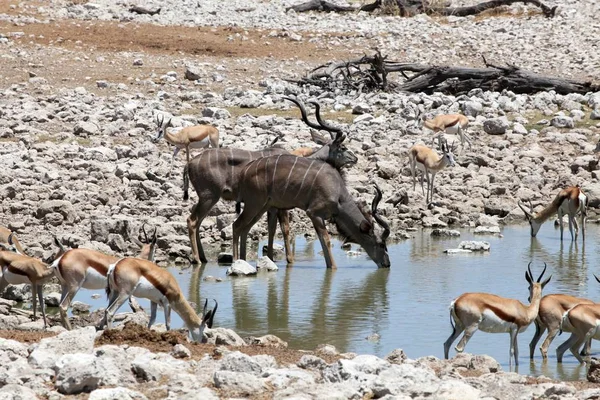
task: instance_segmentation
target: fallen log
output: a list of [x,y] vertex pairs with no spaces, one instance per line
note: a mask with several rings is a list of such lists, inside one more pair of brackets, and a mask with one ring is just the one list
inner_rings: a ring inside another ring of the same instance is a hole
[[372,3],[366,4],[359,7],[337,5],[324,0],[310,0],[303,3],[288,7],[286,11],[293,10],[297,12],[319,11],[324,12],[352,12],[359,11],[372,12],[386,6],[397,10],[398,15],[403,16],[413,16],[421,13],[425,13],[429,15],[458,16],[465,16],[476,15],[488,10],[504,6],[509,6],[516,3],[530,4],[540,8],[545,17],[554,17],[558,6],[550,7],[538,0],[491,0],[471,6],[457,7],[432,7],[427,0],[376,0]]
[[[580,81],[548,76],[525,70],[513,65],[501,66],[490,64],[484,59],[485,68],[441,66],[391,61],[378,52],[372,56],[364,56],[359,59],[340,62],[332,62],[320,66],[311,71],[303,78],[294,82],[300,85],[312,85],[319,86],[326,90],[340,89],[346,92],[396,91],[429,93],[438,92],[455,95],[464,94],[476,88],[488,91],[496,91],[509,90],[515,93],[528,94],[552,90],[559,94],[596,92],[600,90],[600,85],[589,81]],[[390,73],[400,73],[401,77],[396,81],[390,81]]]

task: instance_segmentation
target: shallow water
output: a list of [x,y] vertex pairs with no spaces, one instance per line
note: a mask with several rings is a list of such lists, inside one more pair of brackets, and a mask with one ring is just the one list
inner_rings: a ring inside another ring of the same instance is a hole
[[[288,342],[291,348],[312,349],[323,343],[333,344],[342,352],[368,353],[384,356],[395,348],[402,348],[410,358],[432,355],[443,358],[443,343],[451,333],[448,306],[453,299],[464,292],[487,292],[527,302],[528,286],[523,275],[529,261],[533,261],[532,272],[537,279],[545,261],[553,277],[544,293],[565,293],[600,300],[600,286],[593,278],[600,256],[600,247],[597,242],[599,226],[588,224],[586,244],[562,241],[550,222],[542,227],[537,238],[530,238],[528,225],[503,228],[503,237],[473,235],[467,230],[461,230],[461,238],[438,239],[430,236],[430,229],[413,232],[413,238],[389,247],[392,266],[389,270],[379,269],[366,256],[348,257],[336,241],[334,255],[339,267],[334,271],[326,269],[318,241],[307,242],[302,236],[296,239],[296,262],[291,268],[278,261],[279,271],[251,277],[227,278],[225,274],[226,267],[211,263],[205,266],[185,269],[169,268],[191,301],[199,303],[199,296],[218,299],[219,308],[214,324],[233,329],[242,336],[273,334]],[[533,323],[528,330],[519,335],[520,365],[517,371],[524,374],[543,375],[563,380],[583,379],[586,370],[567,352],[562,366],[556,366],[555,348],[569,337],[567,333],[557,337],[550,347],[548,363],[543,363],[538,349],[534,362],[530,363],[528,346],[535,330]],[[508,371],[509,335],[476,332],[464,351],[493,356]],[[456,247],[461,240],[485,240],[491,243],[491,252],[483,254],[445,255],[442,250]],[[81,290],[76,299],[98,307],[106,307],[105,297],[93,301],[90,291]],[[210,275],[224,278],[223,282],[205,282],[202,278]],[[182,326],[181,320],[173,313],[173,328]],[[378,341],[366,340],[371,333],[381,335]],[[600,352],[600,344],[594,342],[592,353]],[[161,310],[156,322],[164,322]],[[148,310],[148,303],[141,300],[141,304]]]

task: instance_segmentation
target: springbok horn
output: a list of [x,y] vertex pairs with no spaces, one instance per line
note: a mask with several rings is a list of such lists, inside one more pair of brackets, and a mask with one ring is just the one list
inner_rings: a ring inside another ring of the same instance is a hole
[[208,328],[212,328],[215,315],[218,307],[218,303],[215,298],[213,300],[215,303],[215,307],[211,310],[210,311],[210,315],[206,324]]
[[529,262],[528,267],[527,273],[529,276],[529,277],[528,281],[531,282],[533,281],[533,278],[532,273],[530,268],[532,263],[533,262]]
[[532,216],[534,212],[532,203],[530,199],[529,198],[530,212],[532,214]]
[[149,243],[148,235],[147,234],[145,230],[145,222],[142,226],[142,231],[144,234],[145,239],[145,243]]
[[156,243],[157,237],[157,227],[155,227],[154,230],[153,234],[152,243]]
[[208,301],[208,297],[205,301],[205,303],[203,307],[202,316],[204,317],[206,314],[207,307]]
[[537,282],[540,282],[546,270],[547,266],[546,262],[544,262],[544,268],[542,272],[539,277],[538,276]]
[[520,202],[522,201],[518,201],[518,205],[519,207],[524,213],[526,217],[530,217],[531,215],[531,213],[525,209],[524,205]]
[[595,279],[600,283],[600,278],[598,278],[598,276],[594,274]]
[[54,243],[59,247],[60,251],[64,253],[66,251],[64,246],[62,244],[55,235],[54,237],[53,235]]

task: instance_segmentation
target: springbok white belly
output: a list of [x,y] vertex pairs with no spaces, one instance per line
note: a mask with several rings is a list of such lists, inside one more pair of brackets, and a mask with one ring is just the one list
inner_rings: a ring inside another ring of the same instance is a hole
[[192,149],[206,148],[208,147],[210,143],[208,137],[207,137],[200,141],[197,141],[190,143],[189,147]]
[[[481,322],[479,324],[479,330],[490,333],[506,333],[512,331],[510,330],[517,326],[514,323],[505,321],[489,310],[485,310],[483,314]],[[519,333],[523,331],[527,328],[526,326],[519,329]]]
[[455,135],[459,134],[460,123],[457,123],[457,124],[450,126],[446,127],[445,131],[447,134],[451,134]]
[[19,284],[29,284],[31,283],[28,277],[24,275],[16,274],[12,272],[9,271],[8,268],[4,268],[3,271],[3,276],[6,281],[10,284],[14,285]]
[[161,302],[166,301],[165,296],[152,284],[145,278],[141,277],[138,282],[132,294],[133,296],[141,298],[145,298],[160,304]]
[[107,278],[102,274],[93,268],[89,266],[86,270],[86,273],[84,281],[81,287],[86,289],[93,290],[97,290],[104,289],[107,284]]

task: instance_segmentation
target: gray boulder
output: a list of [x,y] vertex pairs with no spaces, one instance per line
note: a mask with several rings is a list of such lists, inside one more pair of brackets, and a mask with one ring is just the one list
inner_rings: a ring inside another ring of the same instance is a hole
[[458,247],[459,249],[475,251],[489,251],[490,249],[490,244],[489,242],[481,241],[462,241],[459,245]]
[[121,387],[114,387],[116,388],[97,389],[91,392],[87,400],[147,400],[147,397],[140,393],[136,391],[127,388]]
[[552,118],[550,122],[552,126],[556,127],[557,128],[574,128],[575,124],[574,125],[574,120],[572,117],[559,115]]
[[505,118],[493,118],[487,120],[483,122],[483,128],[485,132],[491,135],[501,135],[506,133],[506,131],[510,125],[509,121]]
[[235,372],[223,370],[215,371],[213,376],[214,384],[216,388],[240,394],[246,396],[260,392],[264,390],[263,380],[253,374],[241,372]]
[[74,353],[79,353],[90,354],[93,352],[94,342],[96,335],[96,329],[92,326],[87,327],[65,332],[56,336],[42,339],[29,356],[28,360],[31,365],[38,368],[54,368],[56,362],[62,355]]
[[262,256],[257,262],[257,269],[267,271],[278,271],[278,266],[266,256]]
[[206,338],[208,343],[217,345],[242,346],[246,346],[246,343],[237,333],[230,329],[219,327],[212,329],[205,329],[204,334]]

